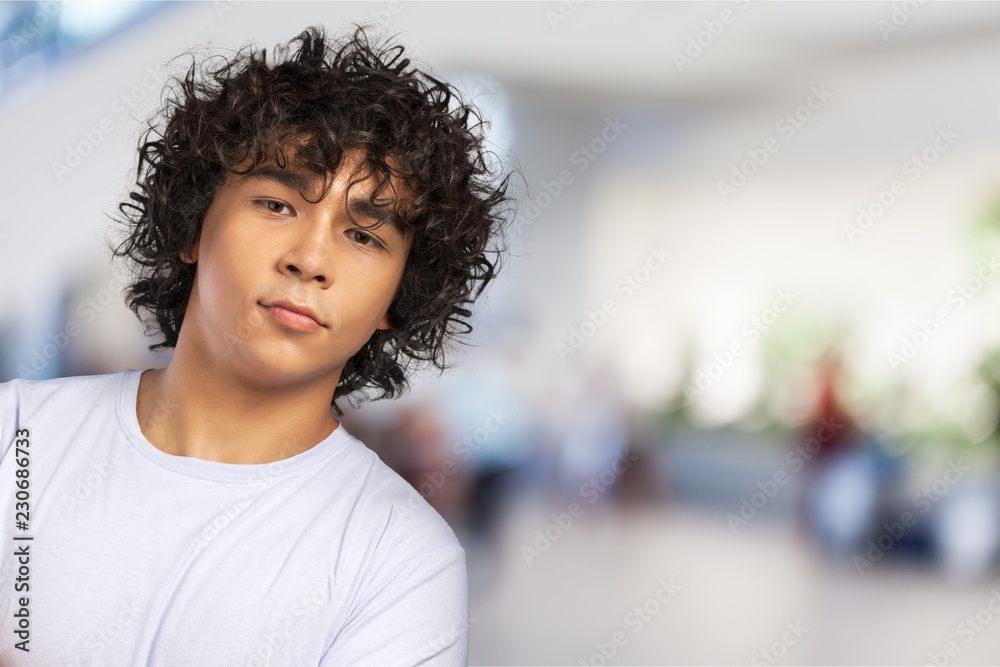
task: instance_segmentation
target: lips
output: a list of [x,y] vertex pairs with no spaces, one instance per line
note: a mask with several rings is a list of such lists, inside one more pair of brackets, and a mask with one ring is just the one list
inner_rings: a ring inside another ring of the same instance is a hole
[[276,318],[296,328],[314,328],[327,326],[310,306],[286,298],[272,301],[261,302],[262,306],[270,310]]

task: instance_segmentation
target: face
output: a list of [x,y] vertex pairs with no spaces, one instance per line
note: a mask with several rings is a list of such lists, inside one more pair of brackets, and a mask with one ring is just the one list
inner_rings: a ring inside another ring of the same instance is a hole
[[[197,243],[183,259],[197,263],[193,287],[178,344],[192,347],[196,359],[214,369],[221,363],[262,382],[320,379],[336,385],[344,365],[369,339],[376,330],[394,326],[387,313],[399,285],[413,238],[388,223],[372,228],[382,211],[370,210],[369,197],[378,181],[359,172],[360,155],[349,152],[339,166],[327,195],[315,204],[305,200],[301,192],[314,201],[322,191],[323,181],[287,165],[287,170],[266,164],[246,176],[229,176],[206,212]],[[350,201],[353,223],[344,209],[350,183]],[[380,200],[393,194],[392,186],[380,194]],[[304,183],[293,180],[295,175],[307,179]]]

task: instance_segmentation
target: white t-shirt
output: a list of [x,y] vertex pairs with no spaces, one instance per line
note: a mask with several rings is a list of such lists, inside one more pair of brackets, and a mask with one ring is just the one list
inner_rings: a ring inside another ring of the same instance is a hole
[[[0,665],[54,667],[85,665],[136,667],[334,666],[467,665],[468,648],[468,583],[464,551],[451,528],[424,498],[341,425],[315,447],[283,460],[264,464],[229,464],[167,454],[147,441],[139,427],[135,405],[141,371],[127,370],[118,373],[37,381],[13,380],[0,387]],[[26,637],[16,633],[26,623],[29,653],[14,647]],[[16,484],[27,478],[27,490]]]

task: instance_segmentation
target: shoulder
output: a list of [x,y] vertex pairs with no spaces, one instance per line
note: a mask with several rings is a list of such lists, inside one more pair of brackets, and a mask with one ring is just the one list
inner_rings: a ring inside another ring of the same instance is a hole
[[349,537],[350,549],[365,554],[364,563],[358,570],[355,591],[342,623],[331,634],[331,644],[321,664],[367,666],[432,664],[467,665],[469,616],[468,579],[465,552],[452,529],[436,510],[407,482],[380,459],[375,452],[356,439],[356,453],[363,457],[357,478],[360,488],[355,504],[357,514],[352,521],[359,528]]
[[412,553],[445,547],[461,551],[462,547],[452,528],[415,488],[381,460],[379,456],[358,439],[347,434],[353,442],[356,452],[364,460],[361,467],[364,471],[359,492],[359,507],[380,531],[378,547]]
[[119,372],[96,375],[62,377],[38,380],[19,378],[15,378],[5,382],[0,382],[0,401],[8,403],[23,404],[31,402],[38,403],[43,401],[54,395],[65,395],[72,394],[98,397],[102,389],[109,388],[122,379],[124,375],[130,371]]
[[6,449],[13,441],[15,432],[29,430],[43,423],[51,427],[66,426],[94,412],[101,405],[112,406],[118,390],[128,371],[88,376],[75,376],[38,380],[19,378],[0,383],[0,449]]
[[413,587],[428,587],[447,597],[463,596],[467,585],[466,554],[453,529],[417,490],[381,460],[375,452],[351,436],[354,446],[354,454],[360,457],[360,464],[352,465],[352,510],[346,537],[357,566],[357,579],[355,583],[360,598],[365,599],[377,591],[398,590]]

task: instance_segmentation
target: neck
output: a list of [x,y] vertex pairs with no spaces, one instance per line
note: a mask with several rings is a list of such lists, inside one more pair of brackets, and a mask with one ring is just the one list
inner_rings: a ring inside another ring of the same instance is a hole
[[267,383],[259,379],[244,377],[232,369],[213,366],[208,359],[197,359],[179,344],[174,357],[165,368],[148,371],[141,376],[137,401],[137,417],[143,433],[154,446],[169,454],[227,463],[254,464],[278,461],[308,450],[330,435],[340,425],[330,411],[330,402],[339,377],[322,376],[308,380]]

